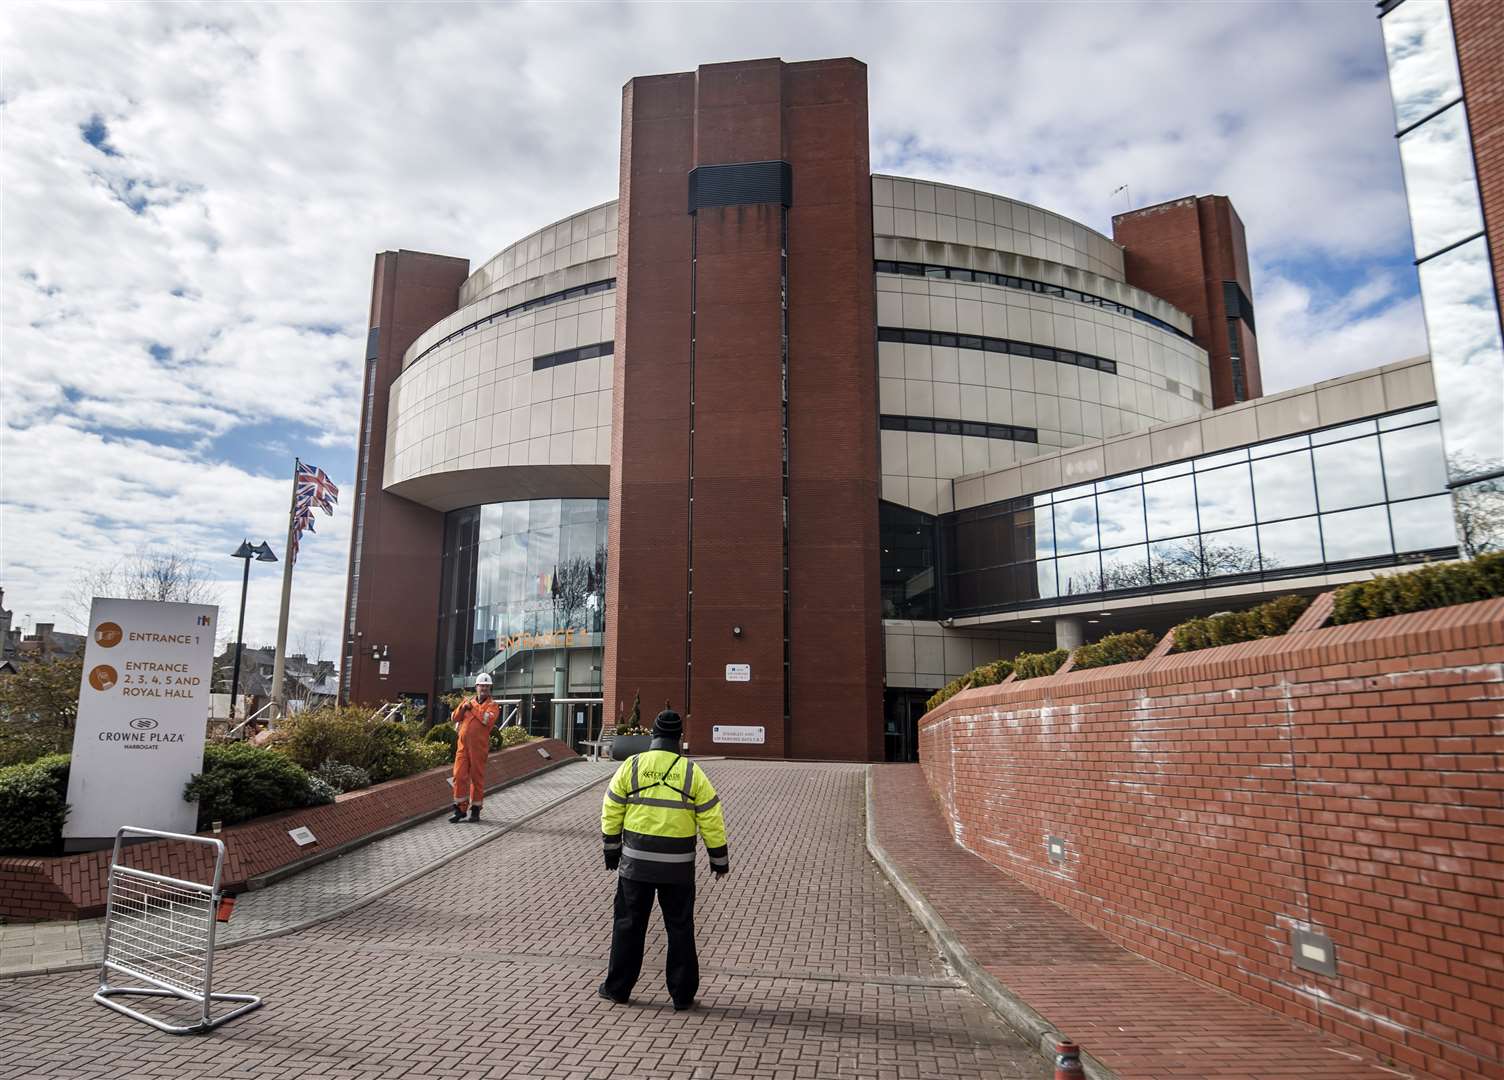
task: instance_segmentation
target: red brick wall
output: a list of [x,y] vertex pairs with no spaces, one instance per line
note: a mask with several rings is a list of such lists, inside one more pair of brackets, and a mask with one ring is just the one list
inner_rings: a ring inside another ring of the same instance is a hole
[[[1504,1076],[1504,771],[1504,599],[967,692],[930,713],[920,725],[921,762],[961,844],[1136,952],[1436,1076]],[[1336,943],[1337,975],[1331,977],[1293,969],[1289,930],[1313,926]],[[1063,866],[1047,857],[1045,837],[1065,838],[1068,854]]]
[[[361,702],[395,699],[400,692],[432,694],[434,686],[444,514],[382,491],[389,387],[401,372],[403,354],[422,332],[457,308],[459,288],[468,273],[468,260],[404,250],[377,254],[373,274],[370,326],[379,328],[374,399],[365,385],[363,401],[370,400],[370,441],[358,595],[353,596],[356,529],[352,529],[351,574],[347,583],[346,613],[354,604],[356,637],[349,700]],[[387,646],[391,672],[385,679],[368,651],[373,643]],[[361,432],[369,420],[364,402]],[[358,490],[350,506],[353,514],[360,498]]]
[[1504,25],[1497,0],[1451,0],[1451,13],[1481,195],[1498,297],[1504,300],[1504,61]]
[[[242,892],[248,881],[319,854],[350,846],[393,825],[434,814],[451,802],[450,770],[447,766],[339,796],[334,804],[285,812],[225,828],[219,836],[226,848],[222,887],[229,892]],[[111,850],[48,858],[0,857],[0,917],[21,920],[73,919],[100,916],[105,911]],[[212,881],[213,857],[204,846],[155,841],[131,846],[126,860],[130,866],[191,880]],[[578,756],[562,742],[545,740],[491,753],[487,761],[487,788],[536,773]],[[300,848],[288,835],[289,828],[310,827],[318,843]],[[550,751],[549,760],[537,753],[539,746]]]
[[[1187,197],[1113,217],[1113,239],[1124,247],[1125,277],[1128,283],[1163,299],[1193,317],[1192,337],[1209,355],[1213,407],[1219,408],[1234,403],[1234,390],[1226,330],[1227,313],[1222,290],[1223,281],[1237,281],[1253,303],[1244,227],[1229,199],[1224,196]],[[1262,396],[1262,383],[1256,338],[1244,334],[1244,366],[1247,400]]]
[[[881,665],[878,589],[875,337],[865,66],[852,59],[793,64],[763,60],[702,66],[696,73],[633,79],[624,90],[605,681],[609,715],[641,693],[645,720],[668,700],[681,709],[689,697],[686,737],[693,748],[751,755],[864,758],[880,753]],[[781,159],[791,163],[795,193],[788,213],[789,329],[789,678],[785,687],[781,257],[782,207],[767,204],[715,207],[688,214],[688,172],[696,166]],[[763,746],[711,744],[712,724],[762,725],[768,736]],[[724,677],[727,663],[750,664],[752,681],[732,684]]]

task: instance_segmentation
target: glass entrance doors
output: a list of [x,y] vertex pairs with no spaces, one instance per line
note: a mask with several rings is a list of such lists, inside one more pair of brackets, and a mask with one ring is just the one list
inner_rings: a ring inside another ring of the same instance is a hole
[[885,759],[890,762],[913,762],[918,760],[918,722],[926,711],[926,704],[933,691],[906,689],[887,689],[884,696],[884,725]]

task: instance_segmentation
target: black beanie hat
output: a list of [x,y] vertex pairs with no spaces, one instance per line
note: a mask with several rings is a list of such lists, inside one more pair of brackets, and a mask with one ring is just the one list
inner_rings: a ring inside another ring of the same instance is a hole
[[683,726],[682,719],[678,713],[670,709],[664,709],[655,719],[653,726],[653,736],[677,739],[682,736]]

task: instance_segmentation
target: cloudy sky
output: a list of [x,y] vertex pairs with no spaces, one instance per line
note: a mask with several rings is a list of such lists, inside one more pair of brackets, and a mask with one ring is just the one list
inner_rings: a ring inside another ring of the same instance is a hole
[[[469,257],[474,265],[538,226],[616,196],[620,86],[627,78],[740,58],[854,55],[870,65],[873,169],[965,184],[1042,204],[1109,233],[1111,213],[1132,205],[1209,192],[1230,195],[1248,227],[1266,390],[1278,390],[1425,351],[1378,22],[1371,2],[1061,3],[907,4],[10,4],[0,18],[3,215],[3,383],[0,387],[0,583],[17,618],[68,624],[66,595],[82,573],[134,550],[175,548],[195,554],[222,581],[222,636],[238,602],[240,564],[227,557],[244,535],[282,551],[293,455],[323,466],[345,491],[337,514],[306,539],[294,590],[292,639],[337,647],[349,538],[360,375],[373,253],[403,247]],[[247,619],[248,644],[274,638],[279,568],[255,567]]]

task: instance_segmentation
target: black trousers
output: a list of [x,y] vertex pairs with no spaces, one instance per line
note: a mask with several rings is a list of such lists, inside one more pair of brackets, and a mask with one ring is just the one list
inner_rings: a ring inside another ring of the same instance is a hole
[[640,974],[649,919],[656,893],[667,936],[666,984],[673,1001],[681,1006],[692,1002],[699,988],[699,966],[694,937],[694,883],[653,883],[618,877],[609,969],[602,988],[611,996],[624,1001],[629,996]]

